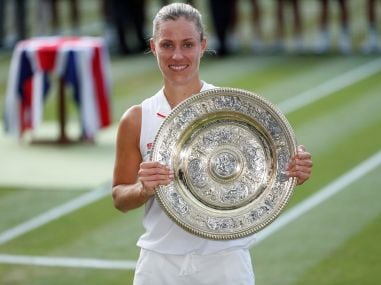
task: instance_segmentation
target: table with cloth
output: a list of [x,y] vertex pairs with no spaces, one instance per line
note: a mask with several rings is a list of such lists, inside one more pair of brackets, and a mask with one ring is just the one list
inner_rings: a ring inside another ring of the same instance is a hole
[[[20,138],[28,130],[32,130],[38,127],[43,117],[44,103],[49,93],[49,88],[52,83],[50,78],[53,76],[59,79],[60,97],[64,97],[64,87],[70,86],[73,91],[73,99],[79,110],[82,138],[93,140],[99,130],[110,125],[112,120],[111,113],[109,74],[109,62],[108,51],[101,37],[43,37],[29,39],[19,42],[16,46],[12,56],[5,105],[5,128],[8,133]],[[67,141],[65,130],[64,98],[58,100],[61,109],[60,120],[61,133],[60,142]]]

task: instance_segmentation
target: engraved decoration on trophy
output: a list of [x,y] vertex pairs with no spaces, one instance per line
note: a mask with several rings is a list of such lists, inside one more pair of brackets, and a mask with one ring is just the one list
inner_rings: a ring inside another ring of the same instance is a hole
[[160,185],[156,196],[163,209],[179,226],[196,235],[206,238],[218,240],[234,239],[244,237],[259,231],[276,219],[287,204],[293,192],[296,182],[296,178],[289,178],[286,173],[287,163],[296,151],[296,142],[293,130],[284,115],[272,104],[255,93],[235,88],[217,88],[196,94],[178,105],[164,121],[155,138],[151,159],[167,165],[175,171],[175,179],[168,185]]

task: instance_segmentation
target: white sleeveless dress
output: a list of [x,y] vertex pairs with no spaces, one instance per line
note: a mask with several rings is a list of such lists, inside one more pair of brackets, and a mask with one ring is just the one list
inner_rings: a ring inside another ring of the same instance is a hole
[[[154,197],[145,203],[145,214],[142,222],[146,232],[139,239],[137,244],[141,249],[134,276],[134,285],[145,285],[149,284],[162,285],[192,285],[196,284],[243,285],[255,285],[255,278],[250,253],[248,249],[256,239],[252,236],[236,240],[218,241],[203,239],[187,232],[171,220],[161,208]],[[165,118],[172,111],[161,88],[152,98],[142,101],[142,116],[140,142],[140,149],[144,162],[149,159],[155,136]],[[203,82],[202,92],[216,87]]]
[[[217,241],[201,238],[189,233],[180,227],[171,220],[162,209],[155,198],[151,198],[145,205],[145,213],[143,221],[143,225],[146,231],[139,239],[137,245],[142,248],[165,254],[185,254],[189,253],[208,254],[235,248],[248,248],[254,241],[255,237],[251,236],[241,239],[225,241]],[[140,144],[141,155],[144,161],[148,161],[155,136],[165,118],[171,111],[171,109],[167,101],[162,89],[153,96],[147,99],[142,102],[142,116]],[[217,87],[204,82],[201,91],[212,89]]]

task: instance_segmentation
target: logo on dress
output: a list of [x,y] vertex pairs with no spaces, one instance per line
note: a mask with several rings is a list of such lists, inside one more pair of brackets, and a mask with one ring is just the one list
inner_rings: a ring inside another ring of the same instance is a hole
[[161,118],[166,118],[166,115],[163,114],[159,112],[157,112],[156,115]]
[[146,146],[147,148],[146,155],[149,157],[151,154],[153,146],[153,144],[151,141],[149,144],[148,142]]

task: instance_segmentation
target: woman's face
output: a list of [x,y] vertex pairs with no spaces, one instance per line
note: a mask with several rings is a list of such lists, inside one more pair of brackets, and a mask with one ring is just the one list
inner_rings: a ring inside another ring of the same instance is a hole
[[199,81],[199,68],[200,60],[206,47],[206,39],[200,40],[200,33],[193,22],[181,17],[176,20],[169,20],[161,22],[157,31],[156,37],[150,41],[151,50],[156,57],[165,82],[180,85],[191,83],[195,80]]

